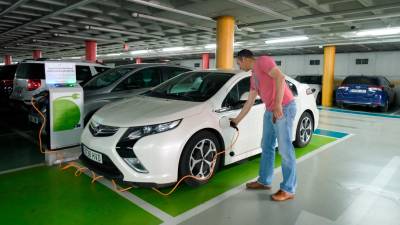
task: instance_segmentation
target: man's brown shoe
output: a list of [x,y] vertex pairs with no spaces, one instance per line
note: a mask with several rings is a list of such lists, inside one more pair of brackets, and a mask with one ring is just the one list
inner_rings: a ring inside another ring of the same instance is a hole
[[279,190],[279,191],[272,195],[271,196],[272,200],[275,201],[284,201],[294,199],[294,194],[289,193],[281,190]]
[[270,186],[264,185],[256,181],[248,183],[247,182],[246,187],[247,189],[260,190],[270,190],[271,188]]

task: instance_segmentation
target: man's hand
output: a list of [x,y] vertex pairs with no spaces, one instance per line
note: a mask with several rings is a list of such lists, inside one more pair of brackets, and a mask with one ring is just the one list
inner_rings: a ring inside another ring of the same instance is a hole
[[240,121],[236,118],[230,118],[229,120],[235,124],[237,126],[238,125]]
[[283,116],[283,112],[282,105],[278,104],[280,105],[276,105],[273,109],[273,121],[275,122],[277,120],[281,119]]

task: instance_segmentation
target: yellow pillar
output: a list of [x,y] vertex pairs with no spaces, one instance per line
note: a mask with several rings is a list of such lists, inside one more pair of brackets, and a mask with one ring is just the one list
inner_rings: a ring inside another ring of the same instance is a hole
[[335,55],[336,51],[336,47],[334,46],[328,46],[324,47],[324,69],[323,73],[322,92],[322,105],[327,107],[331,107],[333,104],[334,79]]
[[217,37],[216,60],[216,67],[219,69],[232,69],[233,67],[234,42],[234,38],[235,22],[234,17],[230,16],[221,16],[217,18]]

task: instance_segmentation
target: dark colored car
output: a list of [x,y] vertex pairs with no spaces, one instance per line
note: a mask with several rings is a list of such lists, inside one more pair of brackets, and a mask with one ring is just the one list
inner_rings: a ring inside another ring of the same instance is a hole
[[4,99],[8,99],[13,90],[13,82],[17,67],[19,66],[15,64],[16,65],[6,65],[0,68],[0,98]]
[[84,120],[86,124],[94,113],[100,108],[109,103],[136,95],[144,92],[157,85],[180,74],[191,70],[189,68],[164,64],[135,64],[131,65],[126,65],[117,67],[100,74],[89,81],[83,86],[85,98],[84,107]]
[[379,107],[382,112],[387,112],[390,106],[394,101],[395,95],[394,85],[389,82],[385,77],[381,76],[348,76],[338,88],[336,92],[336,102],[339,107],[343,107],[347,105],[354,105],[367,106],[375,108]]

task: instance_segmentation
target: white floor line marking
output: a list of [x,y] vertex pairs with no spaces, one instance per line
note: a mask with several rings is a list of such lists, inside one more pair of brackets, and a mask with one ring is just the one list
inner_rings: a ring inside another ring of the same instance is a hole
[[398,115],[396,114],[400,113],[400,109],[390,114],[391,115]]
[[[245,190],[244,184],[242,184],[212,199],[176,217],[171,220],[163,222],[163,225],[173,225],[178,224],[187,220],[214,206],[239,193]],[[355,135],[349,133],[347,136],[325,145],[313,151],[298,159],[297,160],[297,164],[298,164],[328,149],[333,146],[346,140]],[[277,167],[279,168],[275,168],[274,173],[275,175],[281,171],[281,167]],[[254,178],[248,181],[248,182],[256,180]]]
[[[302,211],[299,216],[295,225],[321,224],[326,225],[344,225],[342,224],[351,225],[360,224],[370,210],[378,199],[380,195],[372,195],[368,191],[364,191],[360,194],[356,198],[336,221],[332,221],[326,218],[311,213],[306,211]],[[394,156],[385,166],[374,179],[369,186],[374,187],[376,192],[381,193],[384,189],[384,188],[390,181],[400,166],[400,156]]]
[[33,168],[41,166],[42,166],[46,165],[44,163],[41,163],[37,164],[21,167],[13,169],[2,171],[1,170],[0,175],[10,173],[24,170]]
[[[145,201],[133,194],[128,191],[123,192],[119,192],[115,191],[113,186],[111,182],[107,179],[101,179],[96,182],[98,182],[102,184],[114,192],[143,209],[153,215],[157,217],[161,220],[164,221],[168,221],[173,219],[173,217],[168,214]],[[88,171],[85,171],[84,174],[85,174],[91,178],[92,178],[92,174]]]

